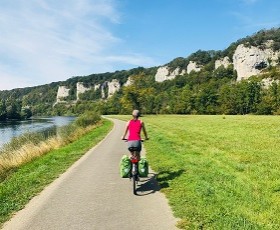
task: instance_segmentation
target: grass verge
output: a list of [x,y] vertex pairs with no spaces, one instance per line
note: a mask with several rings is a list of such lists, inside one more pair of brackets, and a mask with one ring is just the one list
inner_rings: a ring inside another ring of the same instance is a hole
[[280,229],[280,150],[280,120],[278,116],[196,116],[162,115],[160,116],[147,116],[142,118],[145,122],[150,139],[145,145],[149,162],[152,167],[158,174],[158,180],[161,186],[161,191],[165,193],[174,212],[175,216],[181,219],[177,226],[183,229]]
[[58,177],[91,148],[99,142],[105,137],[112,127],[112,121],[104,120],[102,125],[98,126],[93,130],[88,133],[77,140],[59,149],[53,150],[47,154],[13,170],[13,171],[5,180],[0,183],[0,228],[13,214],[23,208],[28,202],[32,198],[40,192],[50,183]]

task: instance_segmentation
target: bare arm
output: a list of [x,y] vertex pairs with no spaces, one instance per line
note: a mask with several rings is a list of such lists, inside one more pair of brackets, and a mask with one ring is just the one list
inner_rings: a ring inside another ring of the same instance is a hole
[[144,123],[145,122],[142,122],[142,126],[143,132],[145,136],[145,139],[148,140],[149,139],[148,136]]
[[127,123],[124,134],[122,137],[122,140],[125,139],[126,136],[128,132],[128,123]]

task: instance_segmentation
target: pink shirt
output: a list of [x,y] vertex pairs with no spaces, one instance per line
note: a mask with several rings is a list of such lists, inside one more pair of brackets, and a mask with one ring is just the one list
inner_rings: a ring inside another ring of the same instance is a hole
[[140,136],[142,125],[142,121],[140,120],[130,120],[128,124],[129,135],[128,138],[129,141],[137,140],[141,140],[141,134]]

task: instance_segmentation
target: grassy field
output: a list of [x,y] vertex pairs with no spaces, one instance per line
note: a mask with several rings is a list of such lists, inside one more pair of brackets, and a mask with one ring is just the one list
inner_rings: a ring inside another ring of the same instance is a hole
[[149,116],[143,117],[151,140],[144,143],[148,159],[153,169],[158,172],[158,180],[171,205],[176,217],[182,218],[178,225],[182,229],[280,229],[280,117],[274,116],[187,116],[172,115],[168,116]]
[[61,174],[64,172],[76,161],[90,149],[105,137],[112,127],[112,122],[105,120],[103,125],[97,127],[77,140],[65,146],[55,150],[53,150],[45,155],[36,159],[31,162],[17,168],[3,181],[0,184],[0,228],[3,223],[10,218],[13,213],[23,208],[29,200],[41,191]]

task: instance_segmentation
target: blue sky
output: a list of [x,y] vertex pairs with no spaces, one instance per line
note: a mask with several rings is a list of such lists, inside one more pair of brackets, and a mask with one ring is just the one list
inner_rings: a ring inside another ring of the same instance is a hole
[[223,50],[236,40],[252,34],[261,29],[267,29],[280,26],[280,0],[274,0],[120,0],[12,0],[2,0],[0,7],[0,90],[39,85],[68,79],[73,76],[79,76],[132,68],[140,66],[147,67],[163,65],[177,57],[186,57],[199,49],[206,50]]

